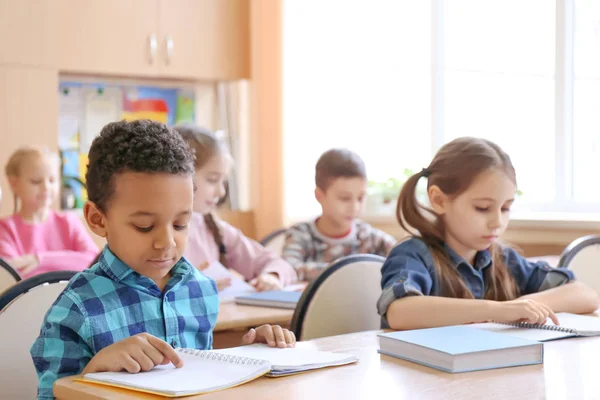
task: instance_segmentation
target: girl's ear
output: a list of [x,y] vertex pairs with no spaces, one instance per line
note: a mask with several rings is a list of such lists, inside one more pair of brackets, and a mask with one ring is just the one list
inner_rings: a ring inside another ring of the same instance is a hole
[[90,201],[87,201],[84,206],[84,216],[87,223],[91,231],[98,235],[98,236],[106,238],[107,234],[106,223],[106,218],[104,213],[100,210],[96,204]]
[[439,215],[443,215],[446,211],[447,206],[448,202],[448,196],[436,185],[432,185],[428,190],[428,195],[430,203],[434,211]]
[[11,176],[6,177],[8,178],[8,182],[10,187],[13,192],[16,190],[18,179],[16,176],[11,175]]

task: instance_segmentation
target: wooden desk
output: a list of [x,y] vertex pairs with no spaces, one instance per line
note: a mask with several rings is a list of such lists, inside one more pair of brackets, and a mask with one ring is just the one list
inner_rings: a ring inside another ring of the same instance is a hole
[[[401,399],[436,399],[465,400],[486,398],[491,400],[522,399],[591,399],[600,397],[600,381],[597,368],[600,357],[600,337],[559,340],[545,343],[545,364],[540,365],[455,374],[450,374],[377,353],[378,346],[377,331],[318,339],[308,342],[298,343],[299,347],[351,353],[357,355],[361,361],[357,364],[321,370],[283,378],[262,378],[244,385],[205,396],[188,397],[187,399],[228,399],[237,400],[246,398],[266,400],[274,399],[369,399],[383,396]],[[112,399],[117,400],[150,399],[155,400],[163,397],[137,393],[130,391],[73,381],[73,376],[59,380],[55,386],[55,394],[59,400]]]
[[251,306],[238,305],[234,303],[226,303],[220,305],[218,319],[214,330],[213,341],[213,347],[217,349],[220,348],[239,346],[241,342],[241,337],[247,332],[249,328],[257,327],[264,324],[277,324],[289,329],[294,310]]

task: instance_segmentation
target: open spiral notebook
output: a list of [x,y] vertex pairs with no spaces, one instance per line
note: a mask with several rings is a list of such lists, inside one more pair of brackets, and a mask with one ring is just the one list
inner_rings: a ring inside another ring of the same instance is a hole
[[126,372],[105,372],[85,374],[81,380],[112,386],[161,395],[167,397],[176,397],[208,393],[234,387],[253,380],[261,376],[284,376],[316,369],[353,363],[357,361],[357,357],[347,354],[326,352],[302,348],[290,348],[282,349],[272,348],[262,344],[252,345],[220,350],[211,350],[177,349],[184,361],[183,368],[175,368],[172,364],[158,366],[147,372],[133,374]]
[[487,330],[527,339],[538,341],[547,341],[575,337],[579,337],[600,336],[600,317],[594,316],[587,316],[568,313],[558,313],[557,315],[560,325],[556,325],[549,320],[545,325],[521,323],[513,324],[487,323],[470,324],[469,327]]

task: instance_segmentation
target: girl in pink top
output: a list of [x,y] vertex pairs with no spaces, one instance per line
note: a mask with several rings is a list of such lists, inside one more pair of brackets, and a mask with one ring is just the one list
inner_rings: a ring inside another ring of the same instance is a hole
[[[199,268],[218,260],[225,266],[238,272],[259,291],[280,289],[289,284],[296,282],[297,276],[294,268],[279,256],[242,234],[239,230],[215,217],[213,213],[219,202],[226,195],[225,184],[232,162],[231,156],[224,142],[220,140],[211,132],[193,125],[182,125],[175,128],[188,142],[195,153],[196,174],[195,179],[197,190],[195,194],[194,213],[190,227],[188,246],[184,254],[191,263]],[[219,289],[226,288],[227,282],[217,282]]]
[[45,272],[60,270],[80,271],[89,266],[99,251],[78,217],[71,213],[57,213],[50,208],[58,196],[59,186],[59,158],[54,154],[30,146],[18,150],[11,156],[5,168],[7,178],[14,195],[15,205],[14,215],[0,220],[0,258],[2,258],[19,271],[23,278]]

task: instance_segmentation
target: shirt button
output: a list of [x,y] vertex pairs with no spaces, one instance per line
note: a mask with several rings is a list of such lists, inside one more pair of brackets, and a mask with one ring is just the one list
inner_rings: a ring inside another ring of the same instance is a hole
[[171,341],[171,346],[174,348],[178,347],[177,346],[177,342],[174,340]]

